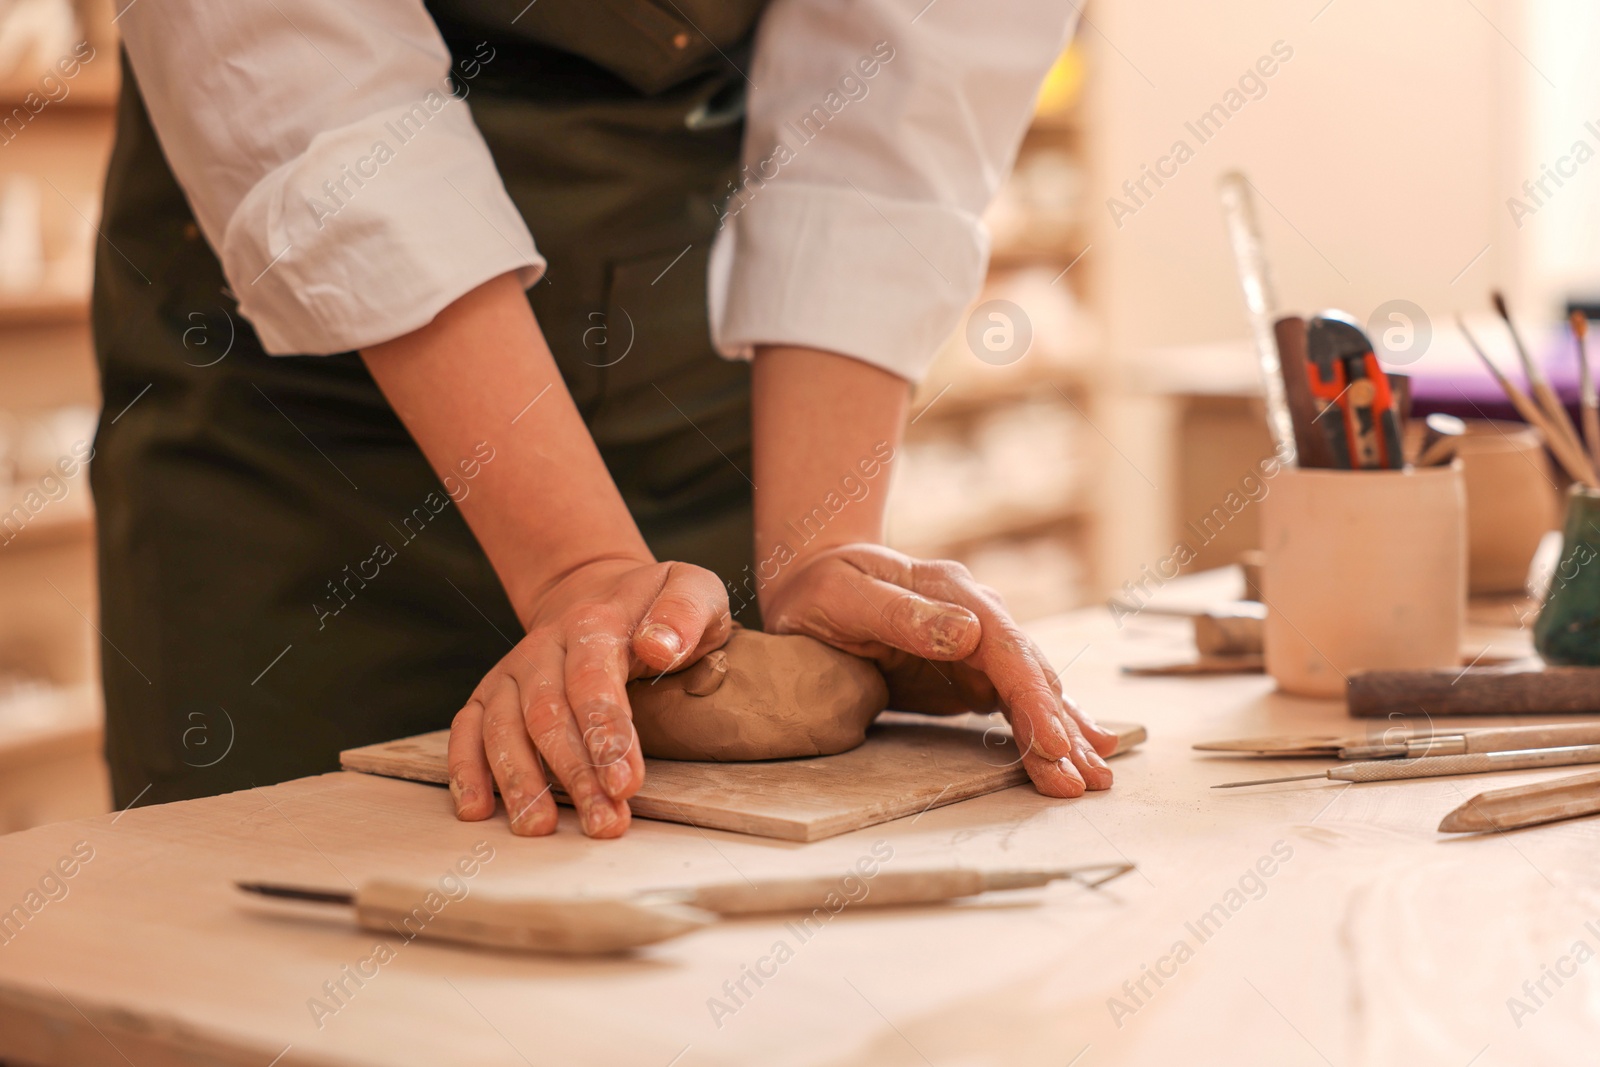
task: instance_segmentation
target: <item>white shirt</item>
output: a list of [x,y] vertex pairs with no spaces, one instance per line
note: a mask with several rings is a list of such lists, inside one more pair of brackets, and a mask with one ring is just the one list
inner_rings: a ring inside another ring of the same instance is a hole
[[[515,270],[531,286],[546,264],[506,191],[465,103],[448,95],[449,51],[420,0],[135,0],[118,22],[160,143],[248,319],[271,354],[330,354],[376,344],[424,326],[446,305],[495,276]],[[916,381],[977,292],[987,268],[988,236],[980,217],[1014,160],[1041,79],[1066,43],[1077,11],[1068,0],[776,0],[762,17],[749,70],[743,182],[714,241],[708,281],[713,341],[724,356],[747,359],[757,343],[804,345],[846,354]]]

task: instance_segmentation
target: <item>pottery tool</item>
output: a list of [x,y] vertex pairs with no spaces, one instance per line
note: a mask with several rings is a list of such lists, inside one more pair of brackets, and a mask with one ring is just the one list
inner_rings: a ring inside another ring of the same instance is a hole
[[1289,467],[1297,464],[1297,451],[1295,429],[1286,392],[1273,316],[1275,300],[1262,242],[1255,217],[1250,183],[1243,173],[1227,172],[1218,179],[1218,191],[1239,280],[1243,292],[1249,325],[1256,350],[1270,430],[1280,458]]
[[1473,797],[1444,816],[1438,827],[1439,832],[1502,831],[1593,814],[1600,813],[1600,772],[1589,772],[1552,781],[1483,792]]
[[1339,749],[1339,758],[1348,760],[1429,757],[1480,752],[1510,751],[1600,744],[1600,722],[1577,723],[1435,731],[1427,735],[1410,738],[1351,744]]
[[1346,469],[1398,469],[1404,466],[1398,413],[1391,387],[1364,332],[1346,313],[1327,310],[1312,318],[1307,325],[1308,373],[1312,395],[1323,407],[1315,420],[1328,440],[1334,467]]
[[1551,386],[1537,363],[1533,360],[1516,327],[1503,294],[1495,289],[1491,294],[1491,300],[1509,332],[1529,386],[1529,392],[1547,415],[1552,431],[1561,435],[1580,453],[1584,453],[1582,442],[1564,404]]
[[1352,782],[1371,782],[1483,773],[1512,770],[1594,763],[1600,763],[1600,744],[1435,756],[1413,760],[1378,760],[1351,762],[1319,773],[1219,784],[1211,788],[1233,788],[1319,779]]
[[1591,462],[1600,470],[1600,394],[1597,390],[1592,368],[1588,360],[1587,341],[1588,319],[1582,311],[1573,311],[1569,318],[1576,343],[1580,385],[1580,397],[1584,434],[1588,445]]
[[1551,714],[1574,713],[1600,715],[1600,667],[1551,667],[1527,659],[1503,666],[1410,670],[1372,670],[1352,674],[1347,685],[1347,708],[1351,716],[1361,718],[1478,715]]
[[1445,465],[1453,459],[1462,439],[1467,433],[1467,425],[1463,419],[1443,413],[1432,413],[1425,418],[1423,434],[1414,466],[1425,467]]
[[1385,375],[1389,383],[1399,421],[1402,439],[1413,412],[1413,394],[1410,375],[1386,370]]
[[479,888],[456,900],[444,896],[436,884],[373,880],[352,892],[265,883],[235,883],[240,890],[270,898],[353,908],[356,924],[366,930],[465,944],[560,955],[612,954],[664,941],[710,925],[722,917],[785,912],[809,913],[826,907],[830,898],[849,900],[851,908],[940,903],[997,890],[1039,887],[1060,879],[1074,879],[1092,889],[1134,868],[1130,862],[1095,866],[1052,868],[881,870],[870,877],[854,875],[746,881],[618,895],[510,895]]
[[1274,736],[1218,740],[1193,744],[1192,750],[1231,755],[1274,758],[1338,758],[1341,751],[1352,745],[1366,744],[1374,740],[1369,736],[1335,737],[1317,735],[1313,736]]
[[1195,646],[1201,657],[1217,656],[1260,655],[1263,651],[1263,634],[1266,611],[1265,605],[1254,601],[1240,601],[1232,604],[1216,607],[1194,616],[1192,620]]
[[1293,427],[1298,466],[1329,469],[1334,463],[1325,438],[1316,422],[1320,407],[1312,394],[1307,368],[1307,322],[1299,316],[1286,316],[1274,322],[1274,334],[1278,348],[1280,370],[1286,399]]
[[1193,750],[1229,755],[1275,758],[1309,757],[1354,760],[1427,756],[1592,744],[1600,744],[1600,722],[1510,727],[1478,727],[1444,728],[1433,730],[1394,726],[1379,734],[1286,736],[1270,736],[1220,740],[1193,744]]
[[1125,665],[1121,668],[1123,674],[1132,677],[1173,677],[1264,673],[1264,655],[1257,653],[1208,656],[1201,656],[1194,660],[1155,664]]
[[1520,416],[1541,433],[1547,446],[1570,477],[1593,488],[1600,488],[1600,476],[1584,451],[1574,440],[1557,429],[1539,406],[1501,371],[1467,328],[1458,314],[1456,321],[1459,329],[1475,353],[1498,383]]

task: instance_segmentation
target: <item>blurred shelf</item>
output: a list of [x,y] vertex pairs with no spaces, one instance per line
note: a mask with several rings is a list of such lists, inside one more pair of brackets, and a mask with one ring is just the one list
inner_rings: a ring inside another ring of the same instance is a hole
[[49,294],[29,297],[0,296],[0,328],[87,324],[89,320],[90,306],[87,294],[77,295]]
[[912,423],[906,436],[913,439],[931,427],[969,419],[991,413],[998,407],[1038,399],[1067,403],[1075,407],[1086,401],[1091,385],[1086,369],[1049,364],[1019,372],[997,367],[993,377],[970,374],[957,378],[929,381],[912,400]]
[[36,513],[29,513],[29,518],[19,532],[6,522],[16,509],[27,510],[22,501],[28,489],[15,487],[0,490],[0,567],[15,554],[38,548],[72,542],[92,541],[94,536],[94,514],[85,474],[81,472],[74,480],[66,496],[48,503]]
[[1075,499],[1068,502],[1041,507],[1010,506],[994,508],[966,524],[923,535],[917,542],[891,539],[895,547],[911,555],[926,558],[960,557],[981,546],[1002,540],[1019,540],[1080,527],[1092,518],[1092,512],[1086,501]]
[[67,754],[98,751],[102,736],[102,711],[98,686],[87,684],[62,687],[27,684],[0,692],[0,767],[17,769],[43,759],[53,759]]
[[50,100],[36,115],[43,116],[54,110],[109,110],[115,107],[120,89],[120,75],[115,53],[101,47],[88,62],[80,64],[79,73],[71,78],[63,78],[56,70],[41,70],[32,79],[13,72],[0,80],[0,114],[9,114],[14,108],[23,107],[28,93],[34,93],[40,100],[49,100],[40,87],[40,79],[48,74],[67,87],[67,95],[59,100]]
[[1035,245],[1011,244],[993,249],[990,258],[990,271],[1007,271],[1037,267],[1052,268],[1071,276],[1067,269],[1070,265],[1074,272],[1082,266],[1082,258],[1087,246],[1081,239],[1081,227],[1074,227],[1066,237]]

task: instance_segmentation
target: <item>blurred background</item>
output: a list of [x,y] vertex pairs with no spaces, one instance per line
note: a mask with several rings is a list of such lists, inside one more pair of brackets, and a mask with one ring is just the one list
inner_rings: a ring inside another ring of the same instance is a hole
[[[1473,364],[1451,321],[1464,312],[1496,354],[1509,359],[1509,341],[1488,316],[1487,290],[1503,287],[1556,381],[1572,379],[1571,346],[1558,327],[1568,307],[1600,302],[1600,66],[1591,61],[1600,9],[1558,0],[1431,0],[1400,6],[1369,0],[1245,0],[1222,6],[1163,0],[1091,0],[1074,43],[1051,73],[1015,170],[989,214],[994,253],[986,289],[918,392],[891,499],[891,543],[915,554],[960,558],[1025,620],[1124,595],[1186,542],[1190,570],[1232,563],[1256,543],[1255,515],[1247,505],[1199,537],[1194,532],[1270,451],[1238,285],[1218,210],[1216,177],[1237,168],[1250,177],[1282,308],[1303,313],[1337,306],[1386,337],[1393,369],[1412,374],[1419,409],[1503,417],[1503,400]],[[11,0],[0,4],[0,832],[106,809],[99,753],[92,511],[84,472],[65,475],[59,461],[92,440],[97,400],[86,313],[100,186],[111,139],[117,62],[113,0]],[[1548,473],[1549,489],[1531,508],[1553,507],[1559,481]],[[90,56],[67,78],[57,64],[68,55]],[[1495,490],[1472,493],[1482,511]]]

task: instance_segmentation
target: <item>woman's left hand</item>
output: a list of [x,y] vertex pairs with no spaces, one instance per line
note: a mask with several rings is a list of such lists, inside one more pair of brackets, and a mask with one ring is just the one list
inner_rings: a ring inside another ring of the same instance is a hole
[[1067,798],[1110,787],[1113,775],[1103,758],[1115,749],[1116,736],[1100,727],[1062,692],[1058,677],[1036,645],[1017,627],[997,593],[979,583],[957,562],[918,560],[876,544],[858,543],[829,548],[794,562],[795,572],[781,575],[763,593],[763,611],[769,632],[806,634],[841,649],[876,661],[889,684],[891,708],[933,714],[1003,711],[1010,721],[1031,780],[1042,794]]

